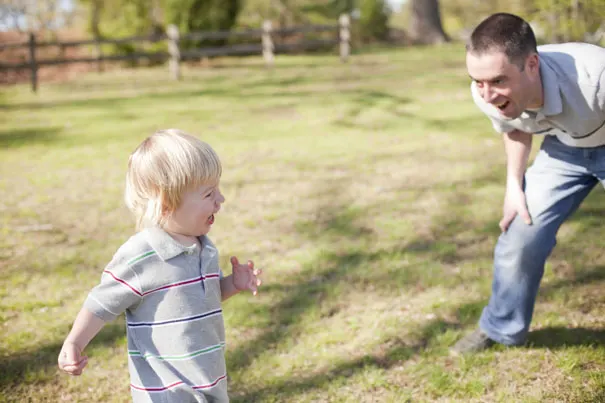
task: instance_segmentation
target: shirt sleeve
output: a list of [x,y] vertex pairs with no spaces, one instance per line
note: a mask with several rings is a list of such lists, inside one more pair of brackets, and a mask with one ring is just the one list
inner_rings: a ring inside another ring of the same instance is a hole
[[599,87],[597,93],[599,105],[601,112],[605,113],[605,67],[601,73],[601,74],[599,82]]
[[491,106],[485,102],[478,92],[476,88],[476,84],[473,82],[471,85],[471,93],[474,101],[477,106],[490,120],[495,131],[499,133],[508,133],[514,131],[515,129],[514,127],[506,123],[506,122],[491,115],[489,110]]
[[89,311],[103,320],[108,322],[113,320],[127,309],[135,305],[141,300],[142,296],[141,287],[136,272],[125,263],[117,263],[111,262],[105,269],[101,277],[100,283],[91,290],[84,304]]

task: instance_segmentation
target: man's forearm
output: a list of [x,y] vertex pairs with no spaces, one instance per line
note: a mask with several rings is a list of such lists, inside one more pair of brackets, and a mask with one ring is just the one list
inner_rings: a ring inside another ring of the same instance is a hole
[[532,143],[532,134],[519,131],[514,131],[512,132],[503,134],[504,145],[507,158],[507,187],[522,187],[524,174],[526,170]]

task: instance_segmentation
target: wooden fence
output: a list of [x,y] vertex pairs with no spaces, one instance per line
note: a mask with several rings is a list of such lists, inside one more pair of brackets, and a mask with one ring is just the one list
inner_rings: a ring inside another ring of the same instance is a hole
[[[0,52],[8,49],[23,48],[28,49],[28,60],[20,63],[0,63],[0,71],[12,70],[31,70],[31,90],[36,93],[38,86],[38,70],[42,66],[82,63],[96,63],[99,71],[103,71],[103,62],[146,59],[151,61],[168,62],[170,76],[176,80],[180,79],[180,62],[215,56],[261,54],[268,68],[273,65],[275,54],[299,50],[308,50],[338,46],[341,60],[346,63],[350,53],[350,19],[348,15],[341,15],[337,25],[317,25],[272,29],[271,21],[265,21],[260,29],[234,31],[196,32],[180,35],[177,27],[173,25],[167,27],[166,34],[117,38],[102,38],[73,41],[38,42],[34,34],[30,34],[28,42],[8,44],[0,44]],[[167,52],[130,52],[126,54],[118,54],[104,55],[102,49],[103,44],[125,44],[141,42],[156,43],[167,40]],[[66,48],[93,45],[94,56],[69,58],[41,59],[37,58],[37,48],[58,47],[62,56]],[[194,49],[185,49],[180,46],[184,41],[223,40],[230,40],[236,38],[244,38],[248,43],[236,44],[218,47],[209,47]],[[303,36],[301,41],[289,43],[275,43],[274,38],[278,36],[296,35]],[[327,33],[333,33],[332,38],[304,40],[304,35],[311,33]]]

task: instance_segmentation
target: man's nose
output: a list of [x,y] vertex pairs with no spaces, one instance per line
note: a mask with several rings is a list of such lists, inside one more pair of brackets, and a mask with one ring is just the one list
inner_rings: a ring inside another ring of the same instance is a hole
[[494,92],[492,87],[488,84],[484,84],[483,89],[482,96],[485,102],[490,103],[496,98],[497,94]]

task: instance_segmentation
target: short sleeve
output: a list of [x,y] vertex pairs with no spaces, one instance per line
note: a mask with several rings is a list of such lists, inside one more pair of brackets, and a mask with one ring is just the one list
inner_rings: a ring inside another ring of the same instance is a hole
[[91,290],[84,304],[85,307],[92,313],[105,321],[111,321],[129,308],[137,304],[142,299],[142,291],[135,271],[125,263],[116,263],[112,262],[107,266],[102,275],[100,283]]
[[489,117],[493,127],[496,132],[501,133],[509,133],[517,129],[501,121],[495,119],[491,117]]
[[604,69],[601,74],[599,81],[599,87],[597,92],[598,102],[602,113],[605,113],[605,69]]
[[474,101],[477,106],[490,120],[495,131],[499,133],[507,133],[511,132],[515,130],[515,128],[504,121],[493,116],[489,112],[490,105],[486,103],[483,99],[479,94],[474,81],[471,85],[471,93]]

